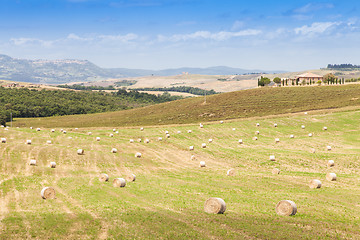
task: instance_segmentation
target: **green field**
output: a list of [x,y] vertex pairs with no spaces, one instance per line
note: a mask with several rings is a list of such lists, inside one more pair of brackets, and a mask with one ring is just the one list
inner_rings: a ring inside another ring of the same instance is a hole
[[[66,134],[61,133],[59,128],[52,134],[49,127],[39,131],[27,128],[11,128],[7,131],[0,129],[0,137],[7,138],[7,143],[0,144],[0,194],[1,239],[24,239],[28,238],[47,239],[360,239],[360,111],[355,109],[335,112],[326,111],[314,113],[252,119],[235,120],[221,124],[217,121],[212,123],[204,123],[204,128],[199,128],[199,124],[145,127],[144,131],[134,128],[118,128],[119,133],[109,138],[112,128],[80,128],[84,122],[71,122]],[[335,91],[331,93],[334,98],[320,104],[337,107],[360,104],[355,95],[360,88],[346,88],[346,96]],[[210,197],[219,197],[225,200],[227,209],[224,214],[213,215],[204,212],[204,202]],[[295,216],[287,217],[276,215],[275,210],[276,203],[287,198],[297,204],[298,211]],[[285,98],[288,90],[260,90],[269,97],[268,108],[256,108],[258,116],[276,106],[272,99]],[[117,177],[123,177],[131,173],[136,174],[136,182],[130,182],[123,188],[112,187],[112,180]],[[290,104],[292,110],[286,107],[281,113],[315,109],[315,102],[306,100],[302,105]],[[56,191],[56,199],[43,200],[40,195],[41,188],[51,185]],[[54,127],[46,120],[20,120],[23,125]],[[321,189],[310,189],[308,185],[313,178],[323,181]],[[337,181],[331,183],[324,178],[329,171],[337,174]],[[119,123],[97,119],[96,126],[110,126]],[[99,182],[98,177],[101,172],[110,175],[110,182]],[[139,142],[129,143],[129,139],[150,139],[150,143]],[[236,176],[227,176],[226,171],[231,168],[236,169]],[[280,175],[274,175],[270,172],[275,166],[281,170]],[[85,155],[76,155],[77,148],[85,149]],[[325,164],[331,159],[335,161],[335,166],[331,168]],[[55,169],[48,168],[51,160],[58,164]],[[37,166],[29,166],[30,159],[37,159]],[[207,168],[199,168],[199,161],[206,161]],[[269,161],[269,155],[276,155],[276,162]],[[258,129],[260,133],[257,141],[252,140]],[[167,129],[172,137],[165,139],[165,130]],[[142,152],[142,158],[133,157],[136,152]],[[24,145],[27,139],[32,139],[32,145]],[[112,147],[119,149],[118,153],[110,153]],[[233,115],[224,115],[224,119],[237,117]],[[187,150],[191,144],[195,147],[194,151]],[[220,105],[219,109],[227,109],[227,105]],[[207,143],[207,148],[200,148],[202,143]],[[325,150],[328,145],[333,146],[331,151]],[[209,96],[207,107],[213,103]],[[234,98],[221,101],[235,102]],[[280,138],[280,143],[275,143],[274,138]],[[193,109],[195,116],[201,110]],[[53,144],[46,144],[46,140],[52,140]],[[243,139],[244,144],[239,144],[238,139]],[[197,160],[191,160],[191,155],[195,155]],[[197,122],[198,118],[192,118],[191,122]],[[58,125],[67,125],[57,120]],[[163,141],[157,141],[158,137],[163,137]],[[327,132],[321,129],[327,125]],[[213,139],[213,143],[208,143],[209,138]],[[278,102],[280,107],[286,102]],[[313,133],[313,137],[308,137],[308,133]],[[247,96],[250,100],[252,91]],[[260,127],[254,126],[259,121]],[[186,133],[189,128],[193,133]],[[293,133],[295,138],[288,138]],[[87,135],[88,130],[94,134]],[[241,117],[255,116],[250,114]],[[101,141],[94,140],[99,136]],[[185,101],[201,101],[189,99]],[[146,118],[139,114],[140,119]]]
[[360,106],[360,84],[348,84],[350,85],[338,86],[295,87],[275,88],[262,88],[212,95],[206,97],[206,104],[204,104],[205,97],[198,97],[158,104],[142,108],[133,109],[124,111],[112,112],[88,115],[78,115],[57,117],[26,119],[15,119],[14,126],[25,127],[36,126],[52,128],[55,127],[96,127],[147,126],[173,124],[187,124],[219,120],[244,118],[283,114],[322,109],[332,109],[353,106]]

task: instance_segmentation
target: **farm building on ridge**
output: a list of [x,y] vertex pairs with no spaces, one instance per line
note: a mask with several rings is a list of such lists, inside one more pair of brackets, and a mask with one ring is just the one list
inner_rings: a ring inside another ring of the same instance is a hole
[[305,74],[298,75],[295,77],[296,81],[300,82],[298,83],[303,83],[303,81],[306,85],[307,84],[311,82],[313,84],[319,81],[321,81],[323,80],[323,76],[322,76],[308,72],[309,73],[303,73]]

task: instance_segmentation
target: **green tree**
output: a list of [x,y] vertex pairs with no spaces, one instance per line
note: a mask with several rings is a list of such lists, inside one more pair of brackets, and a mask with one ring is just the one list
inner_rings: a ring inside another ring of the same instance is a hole
[[271,81],[269,78],[265,77],[262,77],[262,75],[259,81],[259,85],[262,86],[268,85]]
[[273,83],[274,82],[278,84],[282,83],[281,82],[281,79],[278,77],[276,77],[273,79]]
[[334,74],[330,73],[323,76],[323,82],[328,84],[332,83],[333,84],[337,78]]

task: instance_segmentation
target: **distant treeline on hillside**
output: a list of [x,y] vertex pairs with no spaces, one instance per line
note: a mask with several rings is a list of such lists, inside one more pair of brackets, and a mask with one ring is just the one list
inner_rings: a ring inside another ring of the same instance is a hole
[[87,91],[98,90],[117,90],[112,85],[107,87],[97,86],[86,86],[77,84],[71,85],[67,85],[68,84],[64,85],[59,85],[56,87],[63,88],[78,90],[83,90]]
[[360,68],[360,65],[346,64],[328,64],[327,68],[332,69],[339,69],[346,68],[344,69],[355,68]]
[[213,90],[207,90],[194,87],[184,86],[178,86],[174,87],[168,87],[150,88],[137,88],[132,90],[145,91],[162,91],[166,92],[170,91],[175,92],[181,92],[190,93],[196,95],[211,95],[216,94],[218,93]]
[[71,91],[55,90],[57,91],[43,90],[39,91],[34,89],[22,88],[8,88],[0,87],[0,122],[3,126],[7,121],[10,121],[10,113],[14,117],[42,117],[93,113],[122,110],[175,100],[182,98],[178,96],[172,96],[168,93],[156,96],[156,95],[134,91],[121,90],[111,93],[98,92],[80,91]]

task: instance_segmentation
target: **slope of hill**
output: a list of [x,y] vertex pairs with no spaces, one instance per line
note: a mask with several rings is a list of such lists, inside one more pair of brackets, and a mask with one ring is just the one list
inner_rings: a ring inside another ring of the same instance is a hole
[[205,105],[203,97],[199,97],[181,100],[135,109],[118,112],[105,113],[89,115],[77,115],[71,116],[29,119],[18,119],[14,122],[15,126],[23,127],[25,126],[58,127],[104,127],[154,125],[193,123],[209,121],[230,119],[263,116],[298,112],[322,109],[337,108],[349,106],[360,106],[360,84],[348,84],[350,85],[333,86],[299,87],[277,88],[265,88],[253,89],[207,96]]

